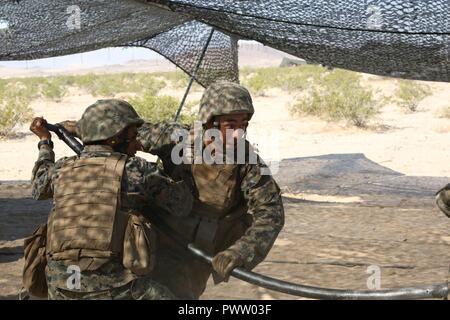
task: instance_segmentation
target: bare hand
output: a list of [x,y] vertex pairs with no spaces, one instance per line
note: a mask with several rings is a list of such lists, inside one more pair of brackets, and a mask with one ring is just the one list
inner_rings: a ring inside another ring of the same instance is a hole
[[45,127],[46,121],[43,117],[38,117],[34,118],[30,126],[30,130],[42,140],[46,140],[51,139],[51,134],[49,130]]

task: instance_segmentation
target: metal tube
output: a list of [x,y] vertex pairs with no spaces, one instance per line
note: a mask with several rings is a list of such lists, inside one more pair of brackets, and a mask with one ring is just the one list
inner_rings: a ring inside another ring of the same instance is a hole
[[[438,298],[445,299],[449,296],[450,289],[447,283],[414,287],[378,290],[374,291],[368,290],[349,290],[322,288],[291,283],[286,281],[276,279],[239,268],[235,268],[230,274],[239,279],[255,285],[276,291],[292,295],[316,299],[353,300],[383,300],[406,299],[415,299]],[[211,264],[213,258],[192,244],[188,244],[188,249],[191,253],[207,262]]]
[[47,123],[46,122],[45,126],[48,130],[53,132],[57,135],[59,139],[63,141],[78,155],[80,155],[84,147],[83,146],[80,142],[70,135],[65,128],[60,125],[55,125]]

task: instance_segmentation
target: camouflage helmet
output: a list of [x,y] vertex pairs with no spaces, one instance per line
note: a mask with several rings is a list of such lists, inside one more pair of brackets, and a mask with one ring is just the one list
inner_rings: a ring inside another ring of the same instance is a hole
[[208,123],[214,116],[225,115],[235,113],[249,113],[249,121],[254,113],[253,103],[250,94],[247,89],[240,85],[239,84],[227,81],[217,81],[206,89],[201,99],[199,111],[199,120],[204,124]]
[[79,132],[81,140],[85,143],[105,140],[118,134],[128,126],[134,124],[141,125],[145,122],[139,116],[132,106],[126,101],[115,99],[107,99],[103,100],[99,100],[87,108],[84,112],[81,118],[77,123],[77,131]]

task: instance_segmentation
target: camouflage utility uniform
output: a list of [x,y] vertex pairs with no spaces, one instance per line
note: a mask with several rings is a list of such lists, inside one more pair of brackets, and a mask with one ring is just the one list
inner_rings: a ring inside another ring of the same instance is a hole
[[[227,165],[185,164],[175,165],[171,160],[171,152],[175,144],[171,135],[178,130],[190,130],[189,126],[173,123],[162,123],[154,124],[146,123],[139,128],[138,138],[146,151],[159,156],[162,160],[165,172],[175,180],[181,179],[190,184],[194,191],[195,197],[192,213],[188,216],[178,218],[164,217],[165,225],[169,226],[174,237],[183,240],[185,244],[192,242],[204,250],[214,255],[226,249],[232,251],[242,259],[244,268],[250,270],[265,259],[284,223],[284,211],[279,187],[271,175],[262,175],[261,169],[267,168],[260,158],[257,164],[239,164]],[[159,233],[156,265],[152,275],[155,280],[167,286],[178,298],[189,299],[198,299],[205,289],[207,281],[213,271],[211,266],[199,261],[184,250],[163,233]],[[237,112],[253,113],[253,107],[247,90],[235,84],[220,82],[207,89],[201,100],[200,119],[205,123],[215,116]],[[216,283],[221,280],[214,272],[213,275]]]
[[[100,264],[100,268],[89,268],[95,259],[86,258],[82,261],[87,267],[82,269],[79,288],[69,288],[67,282],[71,274],[68,270],[68,264],[49,257],[46,271],[49,299],[174,299],[173,294],[165,287],[152,280],[148,275],[139,276],[124,267],[119,257],[113,257]],[[120,191],[119,202],[121,208],[131,209],[148,214],[153,214],[147,208],[149,204],[168,215],[175,215],[186,214],[190,211],[192,200],[191,192],[183,182],[177,183],[160,172],[155,165],[150,163],[139,157],[127,157],[123,173],[123,177],[120,181]],[[61,172],[77,160],[108,159],[115,156],[125,156],[116,152],[109,146],[92,144],[85,147],[80,157],[62,158],[55,163],[55,155],[53,151],[47,144],[40,147],[38,160],[34,165],[32,180],[32,190],[33,198],[39,200],[51,198],[58,194],[59,182]],[[86,179],[85,184],[96,183],[95,176]],[[97,210],[94,206],[91,210]]]

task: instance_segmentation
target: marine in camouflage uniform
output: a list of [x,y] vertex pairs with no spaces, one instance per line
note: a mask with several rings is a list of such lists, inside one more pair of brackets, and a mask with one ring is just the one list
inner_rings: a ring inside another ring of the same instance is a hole
[[[123,266],[121,255],[114,255],[103,257],[97,253],[82,255],[83,250],[89,251],[90,242],[95,242],[97,237],[101,237],[102,227],[108,228],[107,221],[102,225],[102,220],[96,220],[95,211],[102,206],[100,198],[105,197],[106,204],[114,203],[115,199],[108,199],[108,193],[101,193],[111,185],[118,184],[120,193],[116,194],[118,205],[123,212],[154,213],[147,209],[149,205],[166,215],[180,216],[188,214],[192,206],[192,197],[190,189],[182,182],[175,182],[167,176],[161,173],[155,165],[141,158],[117,152],[109,145],[96,143],[115,136],[131,125],[139,126],[144,122],[126,101],[112,100],[100,100],[86,110],[78,124],[81,137],[86,146],[79,157],[62,158],[55,163],[55,155],[48,142],[40,143],[39,156],[32,173],[32,190],[33,198],[39,200],[54,198],[54,207],[49,218],[47,251],[55,251],[54,256],[49,256],[46,273],[49,299],[171,299],[175,298],[172,292],[164,286],[153,280],[147,275],[139,276]],[[124,167],[120,181],[93,186],[101,180],[109,178],[106,174],[107,166],[101,167],[103,171],[98,171],[97,180],[95,174],[82,181],[75,181],[64,185],[62,176],[67,175],[74,180],[73,169],[85,166],[94,161],[94,170],[100,166],[95,161],[105,163],[111,159],[118,166],[116,159],[123,159]],[[69,229],[76,227],[86,233],[75,239],[66,240],[56,246],[52,244],[58,227],[73,217],[73,212],[82,212],[82,218],[64,226]],[[67,282],[69,277],[68,268],[71,264],[81,266],[80,288],[68,288]],[[50,139],[50,134],[43,129],[44,118],[35,118],[31,129],[42,138]],[[77,187],[85,192],[81,197],[94,203],[88,204],[78,201],[78,207],[69,202],[77,199],[73,194],[77,195]],[[77,252],[74,261],[57,259],[57,254],[64,254],[71,250]],[[115,213],[113,232],[124,234],[122,229],[118,228],[120,218],[119,213]],[[69,194],[73,196],[63,203],[72,209],[65,212],[58,197]],[[85,191],[92,187],[93,198]],[[113,240],[107,241],[108,247],[114,247]],[[97,222],[101,226],[93,231],[89,228],[94,227]],[[83,225],[83,218],[87,220],[88,225]],[[64,246],[64,250],[60,250],[60,246]],[[68,189],[72,191],[61,192]],[[111,238],[118,237],[113,234]],[[41,130],[40,134],[35,132]]]
[[[190,184],[194,190],[195,197],[193,209],[189,216],[173,218],[166,215],[162,219],[171,231],[171,235],[159,233],[156,264],[152,274],[153,279],[166,286],[180,299],[198,299],[205,290],[208,279],[212,272],[216,283],[226,279],[233,268],[238,266],[251,270],[266,257],[284,224],[284,211],[279,187],[271,175],[262,175],[262,169],[267,167],[259,157],[257,164],[215,164],[211,165],[201,164],[185,164],[175,165],[171,159],[171,152],[175,145],[172,134],[178,130],[191,130],[190,126],[174,123],[146,123],[139,128],[138,139],[143,146],[144,151],[157,155],[162,159],[164,171],[176,180],[182,179]],[[199,117],[205,127],[216,121],[218,116],[247,113],[249,121],[254,112],[252,101],[249,92],[241,86],[234,83],[221,81],[210,86],[205,92],[201,100]],[[185,244],[192,242],[202,249],[214,255],[213,267],[199,261],[174,242],[171,237],[183,240]]]

